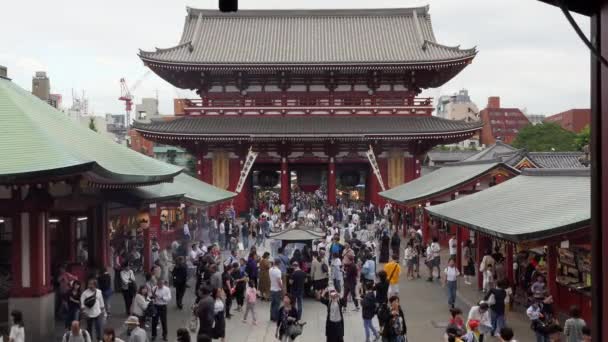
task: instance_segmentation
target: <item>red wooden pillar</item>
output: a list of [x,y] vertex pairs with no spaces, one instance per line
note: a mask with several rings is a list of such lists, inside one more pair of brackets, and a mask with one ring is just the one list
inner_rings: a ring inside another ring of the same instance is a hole
[[424,210],[423,213],[423,220],[422,225],[423,229],[423,237],[424,243],[425,245],[429,243],[431,241],[430,236],[430,218],[426,210]]
[[287,206],[289,205],[290,197],[290,176],[288,167],[287,158],[283,157],[281,160],[281,185],[280,198],[281,202]]
[[458,270],[462,273],[462,256],[463,236],[462,232],[463,228],[461,226],[457,225],[456,226],[456,237],[457,241],[456,258],[456,266]]
[[150,227],[146,227],[148,228],[143,229],[143,239],[144,244],[142,253],[143,253],[144,274],[151,271],[152,262],[151,259],[151,234]]
[[515,283],[514,268],[513,269],[514,259],[514,246],[512,243],[508,242],[506,244],[506,275],[508,280],[512,287]]
[[546,279],[550,293],[555,299],[557,295],[557,286],[556,282],[557,272],[557,260],[558,258],[556,246],[553,244],[549,244],[547,254],[547,279]]
[[328,166],[327,185],[327,193],[328,203],[332,206],[336,206],[336,170],[334,157],[330,157]]

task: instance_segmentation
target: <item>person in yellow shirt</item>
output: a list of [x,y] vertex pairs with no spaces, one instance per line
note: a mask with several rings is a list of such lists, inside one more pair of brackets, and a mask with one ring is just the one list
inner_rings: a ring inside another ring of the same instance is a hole
[[389,283],[388,296],[399,295],[399,280],[401,269],[398,259],[398,255],[393,255],[390,262],[384,266],[384,270],[387,275],[387,279]]

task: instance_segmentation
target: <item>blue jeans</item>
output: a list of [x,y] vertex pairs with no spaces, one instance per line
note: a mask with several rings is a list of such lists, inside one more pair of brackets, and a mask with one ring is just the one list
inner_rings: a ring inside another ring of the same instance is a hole
[[[102,323],[102,318],[101,313],[99,316],[92,318],[86,318],[87,326],[87,330],[90,336],[92,341],[98,340],[102,340],[103,338]],[[96,335],[95,335],[97,339],[93,339],[93,326],[95,329]]]
[[376,337],[379,335],[377,329],[374,327],[371,319],[363,319],[363,323],[366,339],[366,341],[370,341],[370,332],[373,333],[374,337]]
[[455,305],[457,286],[457,281],[447,281],[448,300],[448,304],[451,306],[453,306]]
[[293,295],[296,301],[297,313],[298,313],[297,318],[299,320],[301,319],[303,311],[303,295],[295,295],[295,294]]
[[536,340],[536,342],[549,342],[549,339],[545,336],[547,335],[537,332],[535,332]]
[[496,313],[492,310],[491,313],[491,320],[493,329],[492,332],[493,335],[496,332],[500,332],[501,329],[506,325],[504,313],[500,315]]
[[339,294],[341,291],[341,281],[338,279],[334,279],[333,281],[334,287]]
[[279,310],[283,293],[282,291],[271,291],[270,294],[271,299],[270,314],[270,319],[275,322],[278,321],[279,317]]

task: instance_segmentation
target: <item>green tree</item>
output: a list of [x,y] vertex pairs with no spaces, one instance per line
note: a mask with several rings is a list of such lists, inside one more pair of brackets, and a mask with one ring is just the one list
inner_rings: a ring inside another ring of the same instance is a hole
[[582,150],[583,148],[584,147],[588,145],[590,141],[590,129],[589,125],[587,125],[578,133],[575,139],[576,149],[578,150]]
[[98,130],[97,130],[95,121],[93,117],[92,116],[89,120],[89,126],[88,124],[89,129],[94,130],[92,131],[98,132]]
[[521,130],[516,137],[512,145],[517,148],[524,148],[530,151],[572,151],[576,150],[576,134],[564,129],[556,123],[543,123],[542,124],[532,125],[528,125]]

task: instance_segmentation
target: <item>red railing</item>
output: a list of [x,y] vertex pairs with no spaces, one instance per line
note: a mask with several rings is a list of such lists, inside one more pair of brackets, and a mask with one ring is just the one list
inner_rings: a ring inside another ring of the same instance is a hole
[[250,93],[246,95],[241,95],[237,93],[218,93],[198,99],[179,99],[181,111],[176,106],[176,114],[195,115],[220,115],[285,114],[429,114],[433,111],[432,98],[416,98],[407,92],[380,92],[370,95],[365,92],[349,92],[339,93],[317,92],[299,92],[297,93]]

